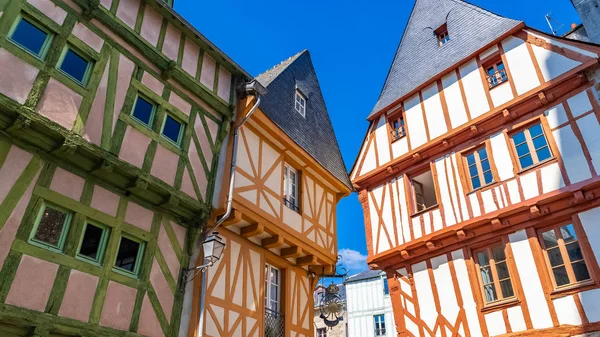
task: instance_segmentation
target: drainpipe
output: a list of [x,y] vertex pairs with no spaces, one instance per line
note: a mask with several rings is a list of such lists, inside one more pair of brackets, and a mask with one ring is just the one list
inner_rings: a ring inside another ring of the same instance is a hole
[[[255,79],[245,85],[245,94],[256,96],[256,102],[240,122],[234,129],[232,159],[230,169],[230,181],[225,214],[219,219],[214,227],[206,232],[209,233],[215,231],[220,226],[230,217],[232,209],[233,195],[235,180],[235,176],[237,153],[238,146],[239,130],[251,116],[259,105],[261,100],[261,94],[266,93],[266,89],[259,83]],[[204,317],[205,301],[207,281],[206,272],[208,268],[202,268],[202,276],[200,305],[200,313],[197,334],[198,337],[203,337]],[[207,264],[206,259],[203,264]]]

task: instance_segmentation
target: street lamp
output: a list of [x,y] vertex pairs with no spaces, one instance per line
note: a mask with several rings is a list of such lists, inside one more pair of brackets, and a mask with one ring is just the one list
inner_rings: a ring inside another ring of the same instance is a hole
[[209,267],[210,266],[219,260],[225,247],[225,244],[223,240],[219,235],[216,231],[209,235],[203,243],[204,258]]

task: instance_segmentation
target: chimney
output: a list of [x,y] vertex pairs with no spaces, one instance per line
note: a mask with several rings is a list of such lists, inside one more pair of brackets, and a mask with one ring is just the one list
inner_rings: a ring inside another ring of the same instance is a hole
[[578,13],[589,38],[591,42],[595,43],[600,44],[600,0],[571,0],[571,1]]

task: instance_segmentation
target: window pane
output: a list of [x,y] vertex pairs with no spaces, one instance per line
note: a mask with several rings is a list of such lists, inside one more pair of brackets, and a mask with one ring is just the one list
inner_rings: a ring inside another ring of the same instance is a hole
[[512,285],[510,279],[508,279],[500,282],[500,286],[503,298],[507,298],[515,296],[514,295],[514,293]]
[[163,135],[167,138],[171,140],[176,143],[178,144],[180,131],[182,126],[180,122],[179,122],[173,118],[171,116],[167,115],[164,126],[163,131]]
[[11,39],[26,49],[39,56],[41,54],[43,46],[48,36],[49,35],[25,19],[21,19],[17,25],[11,37]]
[[562,237],[565,242],[566,243],[577,240],[577,237],[574,228],[572,224],[568,224],[568,225],[560,227],[560,233]]
[[547,146],[547,142],[545,137],[543,136],[545,135],[541,135],[537,137],[532,139],[534,146],[535,149],[539,149],[543,147]]
[[542,129],[541,124],[537,124],[529,128],[530,135],[533,139],[535,137],[543,134],[543,130]]
[[509,274],[506,262],[500,262],[502,263],[496,264],[496,269],[498,276],[499,279],[502,280],[510,277]]
[[504,69],[504,65],[503,62],[499,62],[497,65],[497,69],[500,71]]
[[467,156],[467,161],[469,166],[474,165],[475,163],[475,158],[474,154],[471,154]]
[[488,285],[484,286],[484,293],[486,298],[486,302],[492,302],[497,300],[497,296],[496,291],[493,284]]
[[526,138],[525,137],[524,132],[520,132],[513,135],[513,141],[515,145],[517,145],[526,142]]
[[483,160],[481,162],[482,169],[484,172],[489,170],[491,169],[490,167],[489,160],[487,159]]
[[476,176],[478,173],[477,168],[474,164],[474,166],[470,166],[469,169],[469,173],[471,177]]
[[546,147],[540,149],[536,151],[537,156],[539,161],[543,161],[549,158],[551,158],[551,154],[549,149],[546,145]]
[[525,155],[530,153],[528,145],[525,143],[524,143],[517,146],[516,145],[517,154],[520,158],[521,157]]
[[580,261],[572,264],[574,274],[577,282],[586,280],[590,279],[590,276],[587,268],[584,261]]
[[150,123],[154,106],[146,100],[138,96],[134,107],[133,116],[140,121],[147,125],[150,125]]
[[485,148],[483,148],[479,150],[478,149],[479,159],[482,161],[486,159],[487,159],[487,153]]
[[488,255],[486,251],[482,251],[482,252],[477,253],[477,257],[478,263],[481,267],[489,265],[489,260]]
[[480,270],[481,277],[484,284],[492,283],[493,281],[493,280],[490,267],[488,266],[486,267],[481,267]]
[[62,62],[60,68],[62,70],[76,80],[82,83],[84,82],[86,71],[88,67],[89,62],[76,53],[70,49],[68,49]]
[[496,262],[504,261],[505,259],[504,245],[499,245],[492,248],[492,253],[493,257]]
[[60,242],[60,239],[68,214],[52,208],[50,207],[46,206],[44,210],[38,227],[36,233],[34,237],[35,240],[45,243],[51,246],[58,247]]
[[556,248],[548,249],[547,252],[551,266],[555,267],[556,266],[562,265],[564,263],[563,260],[560,250],[557,246]]
[[98,256],[101,246],[102,235],[104,231],[103,229],[98,227],[91,224],[87,224],[84,235],[82,240],[81,247],[79,253],[80,255],[85,256],[95,261],[99,261],[99,256]]
[[525,156],[520,158],[519,161],[522,169],[526,168],[532,165],[533,165],[533,161],[531,155],[527,155]]
[[556,281],[557,286],[562,286],[570,283],[566,269],[564,266],[562,266],[553,269],[553,273]]
[[558,244],[556,236],[554,230],[550,230],[542,233],[542,237],[544,241],[544,244],[546,248],[551,248],[557,246]]
[[495,72],[495,71],[494,67],[489,67],[487,70],[488,75],[490,75],[490,76],[494,74]]
[[485,183],[488,184],[492,182],[493,182],[493,176],[491,171],[488,171],[484,173],[484,175]]
[[566,247],[570,261],[575,261],[582,260],[583,258],[581,250],[579,245],[578,242],[573,242],[573,243],[566,245]]
[[477,188],[481,187],[481,184],[478,176],[475,177],[471,179],[471,180],[473,188],[473,189],[477,189]]
[[121,241],[117,255],[115,266],[134,273],[136,265],[136,260],[138,256],[140,245],[140,243],[134,241],[122,236]]

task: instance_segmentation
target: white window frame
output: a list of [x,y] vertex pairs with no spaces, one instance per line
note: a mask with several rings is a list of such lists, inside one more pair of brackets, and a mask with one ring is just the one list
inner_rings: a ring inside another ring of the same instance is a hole
[[[374,335],[378,337],[381,336],[386,336],[386,332],[385,315],[383,314],[378,314],[380,315],[375,315],[373,316],[374,322]],[[378,318],[382,318],[379,321]]]
[[318,328],[317,331],[317,337],[327,337],[327,328]]
[[[284,197],[287,201],[286,206],[299,212],[298,191],[298,170],[286,163],[284,169]],[[293,207],[290,207],[289,203],[291,203]]]
[[306,116],[306,97],[298,90],[296,90],[295,97],[295,110],[300,113],[301,116],[305,118]]
[[[265,307],[270,310],[275,311],[279,313],[281,309],[281,270],[269,264],[265,264]],[[270,275],[273,270],[277,271],[277,277],[274,284],[271,280]],[[278,297],[275,299],[271,299],[271,291],[272,287],[277,289],[276,293]],[[271,302],[274,302],[276,305],[276,310],[272,309]]]

